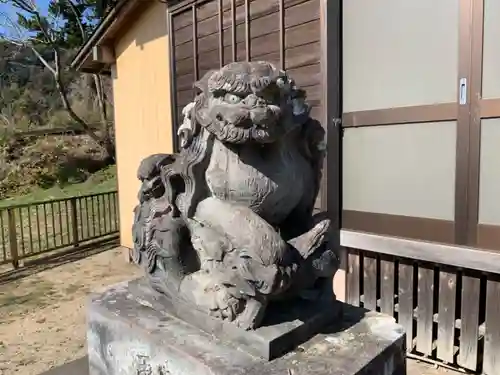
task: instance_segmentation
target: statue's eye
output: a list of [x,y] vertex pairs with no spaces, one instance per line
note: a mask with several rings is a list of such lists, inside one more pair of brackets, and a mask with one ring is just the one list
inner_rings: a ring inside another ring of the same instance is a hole
[[238,103],[242,100],[239,96],[232,94],[229,93],[225,95],[224,100],[228,103],[232,104],[236,104]]

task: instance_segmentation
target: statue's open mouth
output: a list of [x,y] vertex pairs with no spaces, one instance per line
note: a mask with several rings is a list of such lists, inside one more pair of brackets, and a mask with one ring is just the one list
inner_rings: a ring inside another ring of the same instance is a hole
[[211,131],[220,141],[237,144],[241,144],[249,142],[266,143],[274,142],[277,138],[276,130],[272,132],[268,129],[262,128],[253,124],[249,127],[243,127],[232,124],[226,124]]
[[269,143],[275,142],[279,135],[279,126],[280,114],[279,107],[273,108],[270,106],[258,106],[251,108],[244,106],[237,106],[229,107],[224,106],[219,108],[215,113],[212,113],[212,123],[209,130],[221,141],[230,143],[241,144],[246,142]]

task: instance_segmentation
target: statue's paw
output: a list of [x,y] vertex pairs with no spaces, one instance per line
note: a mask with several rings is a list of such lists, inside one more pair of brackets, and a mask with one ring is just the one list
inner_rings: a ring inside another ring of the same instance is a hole
[[226,307],[226,308],[222,310],[220,309],[210,310],[209,315],[215,318],[222,320],[232,321],[234,320],[236,316],[236,312],[232,309],[230,307]]
[[220,319],[232,321],[242,310],[244,306],[242,297],[238,290],[231,286],[222,283],[219,272],[213,272],[197,271],[184,278],[180,287],[180,292],[183,297],[212,316]]
[[244,330],[250,330],[255,328],[255,326],[251,318],[249,318],[241,315],[237,317],[234,322],[238,327]]
[[211,302],[209,307],[211,316],[224,320],[233,321],[241,309],[241,305],[242,301],[230,293],[229,289],[222,285],[214,285],[214,288],[210,291],[212,295]]
[[265,310],[265,306],[261,302],[254,299],[250,299],[246,301],[244,310],[237,316],[234,322],[238,327],[245,330],[249,330],[257,328],[260,324],[264,315]]
[[327,235],[329,231],[330,227],[330,219],[324,219],[316,224],[312,229],[298,237],[294,238],[289,241],[289,244],[295,247],[304,258],[308,258],[314,251],[324,244],[327,240]]
[[316,277],[321,277],[325,278],[332,277],[339,268],[340,261],[336,253],[331,250],[326,250],[317,257],[313,259],[312,264],[313,270]]

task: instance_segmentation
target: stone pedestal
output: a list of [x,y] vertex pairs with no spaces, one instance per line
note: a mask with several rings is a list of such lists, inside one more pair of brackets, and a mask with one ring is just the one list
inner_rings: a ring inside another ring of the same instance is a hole
[[[201,322],[194,312],[180,311],[157,296],[145,292],[141,280],[115,285],[102,294],[92,296],[88,317],[88,338],[90,375],[231,375],[246,374],[321,375],[325,374],[340,375],[405,375],[405,335],[403,329],[390,317],[337,303],[336,307],[342,307],[342,318],[337,315],[335,307],[330,310],[330,316],[318,306],[314,307],[315,313],[308,313],[309,319],[297,317],[294,307],[289,307],[290,319],[282,323],[263,327],[253,332],[246,332],[218,323],[202,321],[203,329],[197,328],[193,322]],[[291,342],[292,350],[274,360],[267,360],[288,349]],[[336,320],[335,324],[320,328],[327,320]]]

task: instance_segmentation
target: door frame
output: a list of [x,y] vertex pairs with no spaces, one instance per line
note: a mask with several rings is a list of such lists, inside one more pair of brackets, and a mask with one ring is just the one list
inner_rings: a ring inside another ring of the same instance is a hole
[[343,302],[346,297],[347,253],[342,249],[340,235],[341,231],[342,173],[342,68],[342,0],[320,0],[321,40],[321,47],[322,51],[321,62],[323,89],[322,87],[323,116],[321,120],[326,131],[327,153],[324,165],[321,192],[321,208],[327,211],[332,225],[331,242],[335,249],[338,249],[339,263],[339,268],[333,279],[333,287],[336,297]]

